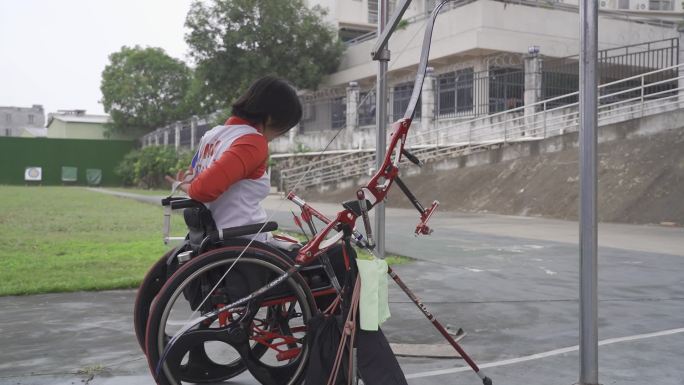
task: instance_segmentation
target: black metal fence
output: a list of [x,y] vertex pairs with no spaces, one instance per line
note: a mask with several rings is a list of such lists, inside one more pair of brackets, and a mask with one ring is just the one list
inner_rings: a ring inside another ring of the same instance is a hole
[[468,68],[442,74],[437,77],[436,91],[437,117],[442,118],[449,118],[479,116],[503,111],[522,106],[524,102],[524,69],[520,66],[513,66],[509,67],[492,67],[489,71],[474,72],[472,68]]
[[360,97],[358,109],[359,118],[359,126],[374,125],[376,122],[376,103],[377,103],[375,91],[373,90],[368,90],[360,93]]
[[[600,84],[604,84],[673,66],[678,64],[679,38],[672,38],[602,50],[598,52],[598,67]],[[579,90],[579,56],[563,58],[543,61],[542,82],[542,99],[547,99],[575,92]],[[676,77],[675,72],[664,71],[658,75],[647,77],[647,84],[658,83],[646,88],[646,95],[658,93],[657,97],[664,97],[669,95],[660,91],[676,88],[676,81],[670,82],[666,80]],[[605,87],[603,92],[610,94],[641,86],[640,79],[633,82],[622,82],[618,85]],[[612,100],[602,99],[601,103],[608,103],[640,96],[641,91],[632,91],[616,95]],[[549,108],[579,101],[577,95],[557,100],[549,104]]]
[[[501,112],[524,106],[525,71],[522,64],[512,64],[505,66],[494,66],[485,71],[475,72],[472,67],[452,71],[438,75],[435,81],[435,105],[437,118],[469,118]],[[677,65],[678,61],[679,38],[661,40],[598,51],[600,85]],[[332,94],[322,98],[311,98],[304,102],[305,114],[300,128],[305,132],[313,132],[344,127],[347,123],[345,89],[336,89]],[[545,100],[577,92],[579,88],[579,63],[578,56],[557,59],[543,60],[541,74],[541,99]],[[666,71],[646,78],[645,98],[670,96],[666,91],[677,87],[676,81],[667,81],[676,77],[675,71]],[[391,90],[391,121],[401,118],[409,102],[414,82],[407,82],[393,86]],[[360,95],[360,102],[358,106],[358,125],[363,126],[375,124],[376,98],[372,89],[362,89]],[[626,91],[609,100],[605,97],[600,103],[608,103],[640,96],[641,91],[627,91],[631,88],[642,86],[639,79],[632,82],[621,82],[619,86],[605,87],[603,92],[611,94]],[[577,102],[577,94],[548,102],[547,109]],[[415,118],[421,118],[421,100],[419,99]]]
[[[396,121],[402,118],[408,106],[413,89],[414,83],[412,82],[408,82],[397,85],[393,87],[392,106],[392,121]],[[421,116],[421,100],[419,97],[416,107],[414,118],[419,119]]]

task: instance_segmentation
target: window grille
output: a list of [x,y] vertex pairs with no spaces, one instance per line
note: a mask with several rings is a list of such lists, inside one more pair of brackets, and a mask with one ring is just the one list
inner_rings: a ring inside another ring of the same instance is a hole
[[438,90],[438,116],[461,115],[466,115],[472,113],[474,98],[474,73],[473,68],[467,68],[457,71],[444,74],[439,76],[437,84]]
[[[409,82],[407,83],[403,83],[394,87],[392,106],[393,106],[392,120],[395,121],[401,119],[408,106],[413,89],[413,82]],[[419,118],[421,115],[421,98],[419,97],[416,107],[414,118]]]
[[331,127],[334,129],[340,128],[346,125],[346,103],[345,98],[341,97],[339,98],[331,99]]
[[374,91],[369,91],[367,92],[363,92],[360,94],[359,117],[359,126],[374,125],[376,122],[376,99]]

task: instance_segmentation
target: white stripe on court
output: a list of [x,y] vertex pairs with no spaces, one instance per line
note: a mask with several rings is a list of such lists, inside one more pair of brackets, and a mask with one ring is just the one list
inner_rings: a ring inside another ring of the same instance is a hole
[[[495,367],[519,363],[568,353],[573,352],[578,350],[580,346],[576,345],[571,347],[562,348],[516,358],[492,362],[479,365],[480,369]],[[650,333],[607,339],[599,341],[598,345],[601,346],[618,343],[676,334],[680,333],[684,333],[684,328],[677,328]],[[468,365],[461,367],[446,369],[423,372],[406,375],[407,379],[427,377],[460,372],[472,370]]]

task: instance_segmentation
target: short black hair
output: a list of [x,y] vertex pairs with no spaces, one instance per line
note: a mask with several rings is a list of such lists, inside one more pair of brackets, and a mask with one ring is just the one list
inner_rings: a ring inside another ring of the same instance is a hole
[[295,90],[289,83],[282,79],[272,76],[265,76],[253,82],[244,94],[236,101],[232,105],[232,115],[236,116],[251,122],[265,124],[270,116],[272,125],[280,129],[282,134],[296,125],[301,120],[302,114],[302,106],[298,96]]

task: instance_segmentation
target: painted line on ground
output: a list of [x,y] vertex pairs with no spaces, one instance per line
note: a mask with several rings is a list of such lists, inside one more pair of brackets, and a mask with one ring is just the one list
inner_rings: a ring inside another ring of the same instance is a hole
[[[487,363],[478,366],[483,369],[519,363],[578,351],[579,345],[567,347],[515,358]],[[671,335],[680,333],[684,333],[684,328],[679,328],[675,329],[670,329],[651,333],[641,334],[623,337],[607,339],[599,341],[599,346],[603,346],[618,343]],[[467,371],[471,371],[470,366],[464,366],[455,368],[437,370],[422,372],[406,375],[406,379],[428,377]]]

